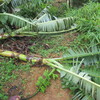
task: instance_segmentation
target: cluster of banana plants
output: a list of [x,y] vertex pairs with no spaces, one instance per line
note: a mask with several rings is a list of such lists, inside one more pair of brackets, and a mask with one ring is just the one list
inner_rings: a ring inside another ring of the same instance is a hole
[[[84,51],[84,49],[83,48],[76,50],[74,50],[70,49],[68,55],[67,53],[64,57],[58,58],[49,58],[47,59],[45,58],[29,57],[23,54],[20,54],[12,51],[8,51],[0,50],[0,55],[3,56],[12,57],[25,61],[36,63],[38,63],[50,66],[52,68],[56,68],[59,73],[60,73],[62,81],[62,83],[66,88],[67,86],[71,89],[74,88],[75,95],[73,98],[73,100],[99,100],[100,98],[100,48],[96,47],[92,47]],[[28,36],[47,35],[56,35],[66,33],[77,29],[77,24],[76,26],[75,22],[77,19],[76,17],[56,18],[55,16],[51,16],[48,12],[48,7],[46,8],[40,12],[36,18],[32,19],[27,19],[20,16],[16,15],[6,12],[2,12],[3,10],[1,11],[0,16],[0,39],[4,39],[9,37],[22,36]],[[17,6],[22,3],[24,2],[28,2],[31,0],[1,0],[0,3],[1,3],[0,8],[4,9],[3,8],[5,4],[11,4]],[[33,0],[34,2],[34,4],[41,4],[41,2],[47,2],[52,0]],[[16,28],[14,29],[10,29],[10,25],[11,27],[13,26]],[[65,65],[63,65],[63,62],[68,63]],[[71,65],[71,66],[69,69],[69,65]]]

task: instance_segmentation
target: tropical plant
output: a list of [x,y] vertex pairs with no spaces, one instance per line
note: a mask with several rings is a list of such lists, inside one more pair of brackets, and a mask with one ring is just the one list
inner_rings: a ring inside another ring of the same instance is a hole
[[[27,20],[26,19],[12,14],[6,13],[1,13],[0,16],[0,22],[1,20],[2,24],[4,24],[8,21],[12,24],[10,25],[14,25],[18,27],[23,27],[25,28],[18,29],[18,31],[16,30],[17,31],[10,33],[12,34],[8,33],[10,34],[4,34],[6,35],[10,36],[9,35],[13,36],[21,34],[25,36],[26,35],[31,35],[33,36],[35,34],[45,34],[43,35],[48,34],[50,35],[55,34],[59,34],[68,32],[73,30],[76,29],[76,25],[75,27],[71,27],[74,26],[74,23],[76,19],[77,18],[71,17],[60,19],[55,20],[51,21],[48,21],[48,19],[51,20],[50,15],[44,15],[42,16],[36,21],[33,20],[33,22],[31,22]],[[24,29],[25,30],[27,29],[30,31],[26,31],[24,34]],[[47,21],[48,22],[43,22],[43,21]],[[26,26],[28,26],[28,27],[24,27]],[[38,23],[41,22],[43,23]],[[18,34],[15,33],[17,32]],[[22,30],[23,32],[21,32]]]
[[[49,59],[43,58],[33,58],[27,57],[27,56],[22,54],[18,54],[14,52],[10,51],[2,51],[1,49],[0,54],[0,55],[4,56],[13,57],[19,58],[20,60],[34,62],[34,63],[37,62],[41,62],[41,63],[49,66],[53,68],[57,68],[57,71],[60,72],[62,80],[64,86],[66,87],[66,86],[71,88],[72,86],[75,92],[76,90],[75,94],[76,93],[73,100],[77,100],[77,97],[80,100],[88,100],[89,98],[94,100],[99,100],[100,96],[100,78],[98,81],[99,75],[98,77],[100,68],[99,65],[100,67],[100,49],[92,49],[95,51],[89,51],[88,49],[88,53],[86,52],[82,49],[83,50],[76,51],[70,50],[70,53],[66,55],[68,55],[68,56],[60,58],[53,58]],[[66,60],[67,63],[69,63],[69,60],[72,60],[73,64],[73,66],[69,69],[71,70],[66,69],[66,66],[64,66],[57,61],[63,62],[63,60]],[[92,70],[90,70],[90,71],[85,68],[86,66],[89,67],[87,66],[91,67],[94,66],[94,69],[96,70],[98,68],[98,70],[99,71],[94,71],[94,74],[90,74],[92,73]],[[91,62],[91,58],[95,59],[95,57],[99,59],[95,60],[92,60]],[[75,65],[75,60],[72,59],[77,59],[76,60],[76,64]],[[88,60],[85,59],[89,58],[88,59]],[[82,65],[83,63],[84,65],[84,66]],[[72,84],[69,83],[71,82]],[[13,56],[12,54],[13,52]],[[96,66],[98,65],[98,67]],[[96,73],[98,74],[95,74]]]
[[41,76],[39,77],[37,82],[36,83],[37,88],[39,91],[44,93],[46,89],[50,84],[50,80],[52,79],[56,79],[58,76],[59,75],[55,74],[54,75],[55,69],[52,69],[51,72],[49,70],[45,70],[43,74],[44,77]]
[[60,60],[74,59],[73,58],[75,59],[78,58],[82,59],[80,58],[85,58],[83,62],[85,66],[90,65],[98,64],[98,63],[100,60],[100,55],[99,57],[100,53],[100,49],[99,48],[95,46],[96,47],[87,48],[86,46],[87,49],[84,50],[83,48],[75,50],[71,49],[69,49],[67,55],[64,55],[64,57],[55,59],[59,61]]
[[[85,55],[84,55],[84,59],[81,60],[81,61],[78,61],[78,59],[76,59],[76,65],[74,59],[73,61],[73,67],[72,67],[68,70],[66,66],[62,66],[61,64],[57,62],[52,60],[52,63],[53,64],[49,63],[47,65],[60,69],[61,70],[57,70],[61,73],[62,83],[64,88],[66,88],[66,87],[71,89],[73,91],[74,89],[74,93],[75,95],[73,96],[73,100],[99,100],[100,96],[99,98],[100,92],[100,79],[99,75],[100,67],[99,68],[95,67],[98,65],[95,65],[94,70],[95,68],[94,74],[90,74],[94,71],[93,70],[90,70],[90,71],[86,69],[84,68],[86,67],[91,66],[92,68],[91,64],[93,63],[88,63],[90,64],[87,66],[86,65],[82,66],[82,65],[84,62],[85,59],[87,62],[91,59],[90,57],[92,56],[88,55],[89,56]],[[72,55],[72,58],[76,58],[74,57],[74,53],[73,51],[71,51]],[[83,58],[82,55],[82,51],[80,54],[79,60],[80,60],[80,56],[81,57]],[[70,58],[67,59],[68,58],[66,57],[67,60],[66,61],[66,63],[70,62],[68,61]],[[100,60],[99,60],[95,62],[94,63],[94,64],[98,63]],[[100,50],[99,53],[98,57],[100,57]],[[87,61],[85,57],[88,57],[88,59]],[[100,66],[100,62],[99,64],[98,66]],[[93,55],[92,59],[94,57]],[[78,55],[76,52],[78,51],[75,52]],[[71,55],[69,56],[71,57]],[[50,60],[47,61],[50,61],[51,62]],[[81,67],[85,67],[83,68]],[[84,69],[86,70],[83,70]]]
[[[48,8],[45,8],[36,18],[32,20],[23,18],[24,17],[17,16],[13,14],[5,13],[0,13],[0,20],[1,26],[0,24],[1,30],[0,30],[1,32],[0,33],[3,33],[0,38],[3,39],[4,39],[10,36],[20,36],[18,35],[25,36],[31,36],[38,35],[38,34],[42,35],[46,34],[44,35],[50,34],[48,35],[56,34],[60,34],[68,32],[73,30],[76,29],[76,25],[73,29],[72,26],[74,26],[74,21],[75,23],[76,18],[72,17],[60,19],[57,19],[53,21],[51,21],[52,19],[52,17],[49,13],[48,15]],[[41,2],[35,1],[34,2],[35,5],[45,2],[48,2],[52,0],[44,1],[41,0]],[[15,3],[16,5],[20,3],[18,2],[16,1],[17,2],[13,1],[9,1],[10,3],[14,5]],[[12,30],[13,30],[16,29],[18,30],[12,32]],[[21,4],[23,1],[24,0],[20,1]],[[53,18],[54,20],[55,18],[55,17]]]
[[[73,100],[99,100],[100,96],[100,75],[99,77],[100,71],[100,50],[99,46],[100,42],[100,35],[97,33],[100,33],[99,24],[100,19],[99,17],[100,13],[99,12],[100,4],[91,2],[88,4],[81,8],[77,11],[72,11],[73,13],[69,15],[69,14],[66,16],[72,16],[74,17],[69,17],[60,19],[60,18],[53,20],[51,15],[48,12],[48,8],[46,8],[34,19],[28,19],[21,17],[17,15],[6,13],[0,13],[0,27],[2,27],[0,38],[2,39],[6,38],[10,36],[25,36],[44,35],[56,35],[68,32],[76,29],[85,36],[81,37],[85,39],[80,39],[81,41],[84,40],[83,42],[89,43],[89,47],[81,48],[81,47],[75,50],[71,49],[69,51],[64,57],[58,58],[50,58],[46,59],[46,58],[31,57],[25,56],[27,55],[17,53],[12,51],[8,51],[0,50],[0,54],[1,56],[14,57],[24,61],[27,61],[35,63],[38,62],[49,66],[53,68],[57,68],[57,71],[61,74],[62,82],[64,86],[64,87],[68,87],[73,90],[76,94],[73,98]],[[71,65],[67,68],[64,64],[63,66],[63,61]],[[41,90],[43,92],[48,85],[47,83]],[[95,46],[92,45],[91,49],[90,47],[91,39]],[[39,81],[43,80],[44,79],[40,77]],[[15,26],[14,30],[11,26]],[[39,87],[42,84],[38,84]],[[91,67],[91,70],[88,69]],[[75,13],[78,12],[77,15]],[[77,40],[79,41],[79,37]],[[45,81],[42,85],[44,85]],[[10,4],[11,2],[11,0],[10,0]]]
[[[29,5],[30,3],[33,4],[34,6],[39,5],[45,3],[51,2],[52,0],[2,0],[0,2],[1,5],[0,6],[2,6],[3,7],[4,6],[4,7],[7,7],[9,9],[10,8],[13,7],[13,10],[16,7],[20,6],[19,6],[24,4],[24,5],[26,4]],[[5,8],[2,8],[5,9]],[[10,7],[10,6],[12,6]],[[8,7],[7,6],[8,6]],[[5,10],[6,11],[6,10]]]

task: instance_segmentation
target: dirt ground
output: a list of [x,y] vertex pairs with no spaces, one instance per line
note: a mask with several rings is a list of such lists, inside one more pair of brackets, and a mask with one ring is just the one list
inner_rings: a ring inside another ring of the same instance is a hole
[[[51,86],[48,87],[45,93],[40,93],[36,95],[36,96],[29,100],[70,100],[70,96],[69,92],[70,94],[69,90],[65,89],[67,90],[62,89],[61,84],[60,78],[56,79],[58,80],[52,80],[51,82]],[[28,78],[28,82],[26,86],[25,93],[25,94],[30,93],[32,93],[34,90],[34,93],[36,89],[35,82],[37,81],[38,77],[42,75],[42,74],[46,68],[47,67],[38,68],[40,67],[34,67],[32,71],[31,69],[31,73],[29,74],[31,74],[29,80]],[[33,78],[35,79],[32,79]]]
[[[20,74],[20,77],[16,80],[9,84],[9,85],[8,87],[8,83],[7,86],[5,89],[6,93],[7,92],[9,91],[9,87],[11,87],[12,86],[17,86],[17,89],[15,90],[13,90],[13,93],[9,96],[18,95],[19,92],[22,92],[22,94],[25,98],[29,96],[30,95],[31,95],[36,92],[37,89],[35,88],[37,88],[35,84],[36,84],[36,80],[37,81],[39,76],[43,76],[42,75],[44,71],[45,70],[50,68],[48,66],[36,67],[38,66],[34,67],[36,66],[32,67],[30,71],[24,72],[15,72],[13,73]],[[30,99],[31,100],[71,100],[70,90],[68,89],[62,89],[60,78],[59,76],[56,80],[51,80],[51,85],[47,88],[45,93],[40,93],[40,92],[35,96]],[[25,82],[22,83],[22,79],[25,79]]]

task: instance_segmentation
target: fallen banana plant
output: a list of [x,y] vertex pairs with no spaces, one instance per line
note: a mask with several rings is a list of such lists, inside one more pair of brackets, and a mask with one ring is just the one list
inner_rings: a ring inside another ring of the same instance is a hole
[[27,56],[23,54],[18,53],[11,51],[6,51],[0,50],[0,55],[3,56],[11,57],[19,59],[23,61],[28,61],[33,63],[38,62],[42,60],[42,58],[30,57]]
[[83,50],[85,49],[81,48],[79,50],[79,48],[76,50],[74,50],[70,48],[68,51],[67,55],[62,56],[64,57],[58,58],[53,58],[57,61],[62,61],[70,59],[71,59],[75,58],[73,59],[80,58],[80,59],[84,58],[84,62],[83,60],[84,65],[93,65],[95,63],[100,62],[100,48],[96,47],[98,46],[94,46],[89,48],[87,46],[86,48],[88,49]]
[[[69,70],[65,69],[63,65],[61,65],[58,61],[57,63],[56,59],[48,59],[33,57],[29,57],[23,54],[21,54],[14,52],[10,51],[6,51],[0,50],[0,55],[3,56],[12,57],[25,61],[34,62],[32,63],[41,62],[41,64],[44,64],[50,66],[50,67],[59,69],[59,72],[63,71],[64,73],[64,77],[65,75],[67,79],[68,77],[69,82],[70,81],[75,85],[79,85],[79,89],[84,91],[85,93],[85,95],[90,95],[90,97],[94,100],[99,100],[100,98],[100,85],[92,81],[91,82],[91,77],[86,73],[79,72],[79,69],[82,63],[83,63],[83,59],[78,66],[78,64],[77,63],[75,67],[73,67]],[[80,97],[84,99],[81,100],[88,100],[90,98],[85,99],[87,98],[82,96]],[[76,100],[75,98],[74,100]],[[82,99],[78,99],[80,100]]]
[[17,35],[13,34],[10,34],[6,33],[2,35],[0,35],[0,40],[1,40],[12,37],[21,37],[28,36],[26,37],[31,36],[37,36],[38,35],[37,32],[35,32],[32,34],[31,32],[27,33],[23,33],[22,31],[22,33]]
[[[100,85],[95,83],[96,82],[91,81],[89,76],[86,75],[88,74],[82,73],[80,72],[79,74],[74,72],[70,70],[67,70],[63,67],[62,66],[59,62],[59,65],[54,64],[55,62],[56,61],[53,62],[52,60],[52,63],[47,63],[47,65],[61,70],[62,72],[63,70],[66,74],[66,78],[69,78],[67,79],[73,83],[73,84],[78,85],[80,86],[77,86],[81,89],[79,90],[84,90],[85,94],[86,95],[90,95],[90,97],[94,100],[99,100],[100,98]],[[83,99],[81,99],[85,97],[83,97],[82,97],[79,99],[78,100],[89,100],[89,98],[85,99],[87,98]],[[77,100],[77,99],[74,98],[73,100]],[[48,62],[51,62],[49,59]]]
[[[10,22],[11,25],[14,25],[18,27],[22,27],[21,28],[7,34],[7,33],[2,34],[7,38],[8,35],[8,37],[10,36],[12,37],[18,35],[29,36],[27,35],[32,36],[34,36],[34,34],[37,35],[35,34],[40,35],[38,34],[43,35],[58,35],[60,34],[69,32],[77,29],[77,26],[74,24],[76,20],[76,18],[72,17],[63,18],[61,19],[51,20],[50,15],[46,14],[45,14],[38,19],[37,20],[33,20],[33,22],[30,21],[22,17],[7,13],[0,13],[0,21],[2,24],[6,24],[7,21]],[[0,39],[6,39],[2,37],[4,36],[0,36]]]

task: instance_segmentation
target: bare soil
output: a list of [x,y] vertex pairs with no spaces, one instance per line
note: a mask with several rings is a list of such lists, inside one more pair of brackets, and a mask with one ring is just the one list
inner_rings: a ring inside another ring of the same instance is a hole
[[[42,76],[44,71],[47,69],[49,69],[49,67],[48,66],[36,67],[38,66],[34,67],[36,66],[32,67],[30,71],[24,72],[23,71],[15,72],[13,73],[19,74],[20,77],[16,80],[15,79],[12,83],[8,83],[6,89],[5,87],[5,92],[8,92],[11,87],[13,86],[17,86],[17,88],[15,91],[14,89],[11,95],[10,93],[10,96],[17,95],[21,92],[24,97],[25,98],[26,98],[31,95],[35,93],[37,89],[36,84],[37,79],[38,81],[38,77]],[[51,85],[47,88],[45,93],[40,93],[40,92],[35,96],[30,99],[31,100],[71,100],[70,90],[68,89],[62,89],[60,78],[59,76],[56,80],[51,80]],[[22,83],[22,80],[25,79],[25,82]]]
[[[67,90],[62,89],[61,84],[60,78],[59,78],[55,80],[53,80],[51,81],[51,85],[48,87],[45,93],[40,93],[36,95],[36,96],[29,100],[70,100],[71,97],[70,94],[69,90],[65,89]],[[26,85],[25,83],[26,90],[25,88],[24,94],[30,93],[31,94],[35,92],[36,91],[36,87],[35,82],[37,81],[38,77],[42,75],[45,69],[48,69],[45,67],[40,68],[38,67],[34,67],[32,71],[31,69],[30,75],[28,79],[28,81]]]

